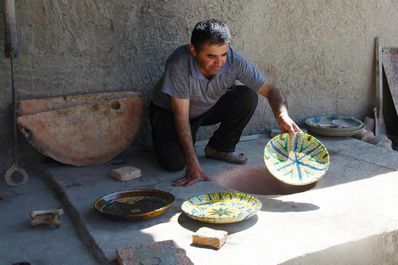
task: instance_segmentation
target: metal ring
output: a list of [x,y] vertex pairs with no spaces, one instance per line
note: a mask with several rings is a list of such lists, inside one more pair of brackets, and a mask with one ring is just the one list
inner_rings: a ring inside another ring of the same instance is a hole
[[[29,178],[29,177],[26,171],[18,166],[14,163],[6,172],[5,177],[5,182],[10,186],[15,186],[25,184],[28,182]],[[23,176],[22,180],[19,182],[17,182],[13,181],[12,176],[16,173],[17,173]]]

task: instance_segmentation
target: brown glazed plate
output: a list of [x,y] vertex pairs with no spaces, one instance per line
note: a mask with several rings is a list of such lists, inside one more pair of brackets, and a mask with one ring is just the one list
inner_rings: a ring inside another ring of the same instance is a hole
[[130,190],[111,193],[103,196],[95,201],[93,206],[100,213],[108,216],[129,221],[134,221],[150,219],[164,214],[172,205],[175,199],[175,197],[170,193],[164,191],[153,189],[140,189],[136,190]]

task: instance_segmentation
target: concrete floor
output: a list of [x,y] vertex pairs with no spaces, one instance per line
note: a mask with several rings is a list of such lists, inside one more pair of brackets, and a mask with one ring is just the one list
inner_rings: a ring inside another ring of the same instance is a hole
[[[36,264],[115,264],[115,248],[171,239],[185,251],[194,264],[283,264],[287,265],[308,264],[398,264],[398,212],[395,207],[398,203],[398,154],[351,138],[319,138],[326,146],[330,154],[331,164],[327,174],[311,189],[300,193],[279,185],[272,185],[272,178],[263,171],[262,151],[269,138],[261,136],[257,139],[240,142],[236,151],[246,153],[250,162],[243,166],[233,165],[223,162],[204,158],[201,142],[196,146],[201,165],[212,178],[213,182],[202,182],[190,187],[172,187],[171,181],[182,176],[184,172],[170,173],[164,171],[157,166],[152,152],[129,149],[117,158],[103,165],[88,167],[72,167],[54,163],[47,163],[44,170],[34,172],[29,183],[23,186],[11,188],[1,182],[0,192],[8,192],[10,197],[0,200],[1,227],[0,246],[0,265],[24,260]],[[191,220],[181,213],[180,206],[184,200],[205,193],[226,190],[234,189],[253,194],[262,201],[263,206],[256,216],[243,222],[226,225],[211,225]],[[99,214],[92,207],[93,202],[103,195],[112,192],[139,188],[154,188],[171,192],[176,198],[174,204],[164,215],[147,221],[129,222],[110,219]],[[193,233],[202,226],[225,230],[229,233],[228,242],[219,250],[191,246]],[[28,224],[30,210],[53,208],[61,205],[68,213],[61,218],[63,225],[58,229],[47,227],[30,228]],[[118,182],[109,176],[110,169],[130,165],[142,169],[142,177],[128,182]],[[43,181],[48,181],[52,188]]]
[[72,264],[83,264],[91,265],[98,264],[95,256],[91,253],[83,242],[78,234],[69,215],[66,212],[60,219],[62,223],[59,229],[47,226],[39,226],[33,229],[30,227],[30,214],[31,210],[52,209],[62,207],[60,200],[55,192],[44,180],[44,174],[41,168],[28,168],[30,178],[28,183],[24,185],[16,187],[8,187],[2,178],[0,185],[1,200],[0,201],[0,265],[10,265],[19,262],[29,262],[33,265]]

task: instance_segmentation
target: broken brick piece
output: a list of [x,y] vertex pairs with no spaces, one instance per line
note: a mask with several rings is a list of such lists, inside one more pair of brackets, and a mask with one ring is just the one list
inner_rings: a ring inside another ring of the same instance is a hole
[[204,246],[212,247],[218,249],[220,249],[225,243],[227,239],[228,233],[225,231],[221,230],[217,230],[205,227],[201,227],[195,234],[194,233],[192,238],[193,240],[193,244]]
[[58,218],[62,215],[64,214],[64,212],[62,208],[58,208],[60,209],[41,210],[31,211],[31,224],[32,228],[36,227],[36,226],[45,224],[52,225],[58,228],[61,224],[61,223]]
[[174,241],[169,240],[165,241],[154,242],[149,244],[143,244],[137,245],[133,247],[122,247],[116,249],[116,254],[117,260],[119,265],[129,265],[152,264],[193,265],[192,261],[186,256],[186,252],[183,248],[178,248]]
[[113,169],[111,172],[111,176],[116,179],[120,181],[126,181],[141,177],[141,170],[137,168],[130,166],[126,166],[121,168]]

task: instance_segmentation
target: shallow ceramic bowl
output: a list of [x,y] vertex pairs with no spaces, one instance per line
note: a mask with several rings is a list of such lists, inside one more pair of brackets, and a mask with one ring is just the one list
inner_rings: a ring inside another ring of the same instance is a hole
[[131,190],[112,193],[104,196],[96,200],[93,207],[102,214],[112,217],[130,221],[145,220],[159,216],[166,212],[173,204],[175,197],[170,193],[164,191],[152,189],[141,189],[137,190]]
[[273,176],[283,182],[292,185],[305,185],[313,183],[319,180],[324,175],[325,175],[329,167],[330,161],[328,152],[324,145],[317,139],[309,134],[301,133],[284,133],[272,138],[267,144],[264,150],[264,159],[266,167]]
[[199,221],[209,223],[217,223],[222,224],[239,222],[249,218],[256,214],[259,209],[261,209],[262,205],[261,201],[254,197],[243,193],[220,192],[216,193],[211,193],[198,196],[184,202],[181,207],[182,211],[190,218]]
[[304,124],[305,123],[309,129],[313,128],[319,131],[325,130],[326,131],[337,132],[352,131],[359,130],[364,127],[364,123],[356,118],[338,115],[326,115],[324,116],[317,116],[308,118],[304,120]]
[[359,135],[366,129],[363,127],[357,130],[345,131],[339,131],[335,130],[335,128],[328,129],[324,128],[308,127],[308,132],[311,134],[315,134],[320,136],[339,137],[350,137],[355,135]]

